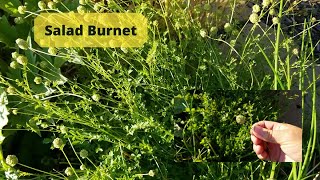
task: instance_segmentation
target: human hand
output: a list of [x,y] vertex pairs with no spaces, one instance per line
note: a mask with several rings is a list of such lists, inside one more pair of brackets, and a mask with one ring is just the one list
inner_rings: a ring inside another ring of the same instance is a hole
[[298,127],[289,124],[270,121],[261,121],[254,124],[253,125],[250,131],[251,137],[253,144],[253,149],[258,157],[259,159],[280,162],[302,162],[302,129]]

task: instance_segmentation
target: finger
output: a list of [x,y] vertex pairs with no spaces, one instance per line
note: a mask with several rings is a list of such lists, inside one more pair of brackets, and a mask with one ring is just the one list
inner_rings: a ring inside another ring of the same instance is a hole
[[278,131],[274,130],[275,131],[268,129],[258,126],[254,126],[252,131],[253,135],[260,139],[264,141],[273,143],[277,143],[277,139],[278,141],[280,137],[281,139],[281,134],[278,133]]
[[263,145],[257,145],[253,144],[253,148],[254,152],[258,155],[258,154],[262,154],[265,150]]
[[275,126],[279,124],[282,124],[277,122],[271,121],[267,121],[263,120],[265,121],[260,121],[252,125],[254,126],[252,127],[257,126],[258,126],[272,130],[274,127]]
[[268,153],[265,151],[260,154],[257,154],[257,157],[262,160],[264,160],[268,159]]
[[253,135],[251,135],[251,140],[253,143],[254,144],[259,145],[257,144],[261,144],[264,142],[262,140]]

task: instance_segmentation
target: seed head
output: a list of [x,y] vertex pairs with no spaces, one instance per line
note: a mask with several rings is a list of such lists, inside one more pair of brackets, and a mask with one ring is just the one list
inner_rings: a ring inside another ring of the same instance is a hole
[[59,138],[55,138],[53,142],[53,147],[59,149],[63,148],[64,144],[63,140]]
[[26,10],[26,6],[19,6],[18,8],[18,12],[21,14],[25,14]]
[[8,166],[14,167],[18,162],[18,158],[14,155],[8,155],[6,158],[6,164],[10,165]]
[[17,38],[19,39],[15,39],[17,40],[15,41],[19,48],[25,50],[27,50],[29,48],[28,43],[24,40],[20,38]]
[[80,152],[80,157],[85,158],[89,157],[88,156],[88,151],[84,149],[83,148]]
[[19,55],[16,60],[17,60],[18,63],[22,65],[27,65],[28,61],[27,57],[23,56],[24,55]]
[[256,4],[252,7],[252,12],[255,13],[261,12],[260,11],[260,6]]
[[259,16],[255,13],[252,13],[249,18],[249,21],[254,24],[258,23],[260,19],[259,20]]
[[236,116],[236,122],[240,124],[244,124],[246,120],[246,119],[243,115],[240,115]]
[[65,172],[66,175],[69,176],[73,175],[73,171],[71,167],[67,167],[64,172]]

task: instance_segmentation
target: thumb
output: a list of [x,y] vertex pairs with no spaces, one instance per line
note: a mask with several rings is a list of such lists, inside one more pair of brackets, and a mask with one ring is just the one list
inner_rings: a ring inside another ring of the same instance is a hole
[[260,126],[254,126],[253,129],[253,135],[262,140],[266,142],[281,144],[284,136],[283,131],[284,130],[272,130],[264,128]]

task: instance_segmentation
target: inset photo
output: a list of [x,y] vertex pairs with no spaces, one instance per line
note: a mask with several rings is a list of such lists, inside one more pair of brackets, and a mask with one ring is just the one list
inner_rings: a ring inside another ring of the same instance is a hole
[[200,92],[190,92],[183,95],[176,96],[174,100],[175,116],[174,131],[175,162],[182,162],[186,161],[197,162],[230,162],[253,161],[257,160],[258,156],[254,151],[250,131],[253,125],[261,121],[270,121],[279,123],[286,123],[301,127],[301,91],[275,91],[271,90],[251,91],[243,91],[233,90],[225,91],[219,90],[212,93]]

